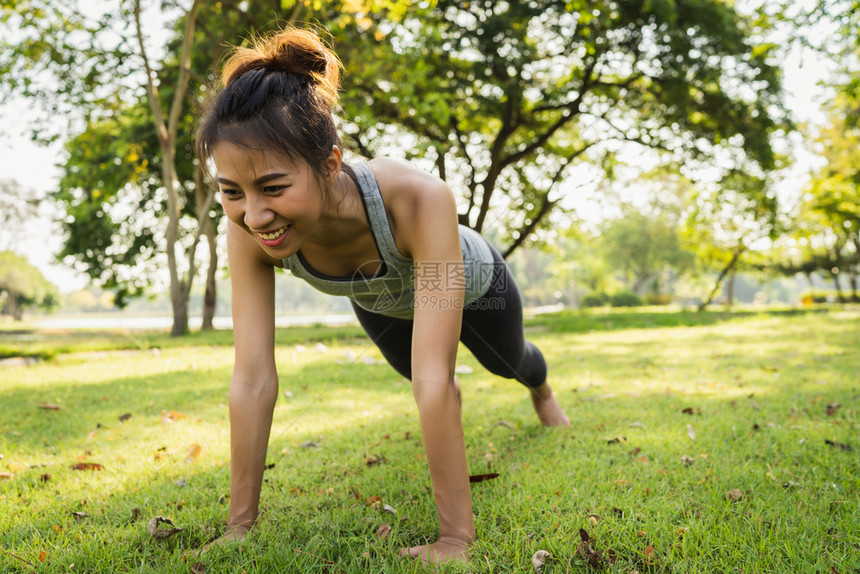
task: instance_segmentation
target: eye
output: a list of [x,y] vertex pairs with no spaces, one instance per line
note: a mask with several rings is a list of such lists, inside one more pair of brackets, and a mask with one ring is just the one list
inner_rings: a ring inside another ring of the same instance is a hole
[[241,192],[237,189],[225,188],[220,189],[222,196],[223,196],[229,199],[235,198],[240,196]]
[[275,185],[271,186],[267,186],[263,188],[263,192],[269,194],[276,194],[281,192],[285,190],[290,186],[287,185]]

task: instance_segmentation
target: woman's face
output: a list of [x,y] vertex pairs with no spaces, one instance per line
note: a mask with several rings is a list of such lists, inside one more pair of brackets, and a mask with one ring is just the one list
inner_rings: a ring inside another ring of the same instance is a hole
[[254,237],[268,255],[281,260],[296,253],[305,241],[323,233],[325,209],[324,193],[314,172],[306,162],[299,160],[294,161],[274,151],[249,149],[221,141],[212,148],[223,208],[228,219]]

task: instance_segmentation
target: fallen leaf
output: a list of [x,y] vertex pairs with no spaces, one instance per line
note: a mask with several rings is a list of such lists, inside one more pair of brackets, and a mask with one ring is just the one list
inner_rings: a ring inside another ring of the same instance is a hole
[[78,463],[71,465],[69,469],[76,470],[99,471],[105,470],[102,464],[91,462],[78,462]]
[[592,568],[598,569],[602,568],[604,560],[601,551],[594,550],[591,545],[592,540],[588,533],[583,529],[579,528],[579,532],[581,540],[577,548],[576,553],[586,560]]
[[82,521],[84,519],[89,517],[89,515],[85,513],[80,511],[77,511],[72,513],[73,517],[78,521]]
[[725,493],[726,499],[731,502],[737,502],[743,499],[744,495],[743,491],[739,489],[731,489]]
[[133,508],[131,511],[131,515],[133,520],[135,520],[139,519],[142,513],[142,511],[138,508]]
[[40,476],[40,482],[41,482],[45,483],[51,480],[52,476],[50,473],[45,473]]
[[494,423],[492,428],[494,428],[500,426],[513,430],[515,429],[514,425],[506,421],[501,420]]
[[826,405],[826,415],[831,416],[835,414],[837,410],[841,407],[841,404],[837,403],[834,403]]
[[626,437],[622,436],[618,435],[620,436],[617,436],[607,440],[607,444],[613,444],[626,442]]
[[641,452],[641,448],[640,447],[636,447],[626,453],[629,456],[634,456],[640,453]]
[[[181,531],[182,531],[182,528],[176,527],[172,521],[161,516],[157,516],[148,521],[147,529],[151,537],[157,540],[162,540],[168,538]],[[170,526],[172,528],[159,528],[159,524],[165,524]]]
[[785,488],[794,488],[799,486],[799,483],[792,481],[785,481],[787,482],[783,482],[782,486]]
[[696,434],[691,424],[687,424],[687,433],[688,437],[692,440],[695,440],[696,436]]
[[603,518],[599,515],[595,514],[591,514],[587,516],[587,517],[592,524],[596,525]]
[[198,444],[195,443],[190,446],[187,452],[186,457],[186,462],[194,462],[198,457],[202,451],[202,447]]
[[686,455],[682,455],[681,459],[680,460],[683,465],[692,465],[695,463],[695,459]]
[[645,426],[643,423],[639,422],[634,422],[629,424],[629,426],[633,428],[644,428]]
[[14,474],[13,473],[5,472],[0,472],[0,480],[8,480],[13,478]]
[[544,550],[538,550],[533,556],[532,561],[534,569],[537,574],[541,574],[543,568],[547,560],[551,559],[552,555],[548,552]]
[[63,407],[59,405],[48,403],[39,403],[37,406],[39,409],[57,411],[63,409]]
[[377,496],[371,496],[366,499],[366,504],[369,506],[379,505],[381,503],[382,499],[381,497]]
[[680,538],[684,538],[683,537],[687,530],[688,529],[684,527],[680,527],[676,532],[676,537]]
[[694,413],[694,409],[691,407],[687,407],[681,410],[681,412],[684,414],[693,415]]
[[469,483],[476,483],[494,479],[500,475],[497,473],[486,473],[488,474],[470,475],[469,478]]
[[191,567],[192,574],[205,574],[207,568],[205,564],[201,562],[195,562]]
[[825,444],[833,447],[838,448],[847,452],[852,452],[854,448],[850,445],[845,443],[841,443],[829,440],[830,439],[825,439]]
[[123,423],[127,421],[131,418],[132,418],[132,414],[130,413],[125,413],[118,418],[119,422]]
[[653,564],[655,560],[655,551],[652,545],[647,545],[643,552],[643,555],[645,559],[646,564]]
[[185,414],[175,410],[167,411],[163,409],[161,413],[162,417],[161,422],[164,423],[172,423],[188,417]]
[[378,529],[375,535],[377,541],[382,541],[386,539],[389,535],[391,531],[391,526],[387,523],[383,523]]
[[369,455],[365,460],[365,465],[369,467],[375,465],[380,464],[386,461],[385,457],[376,455]]
[[320,442],[312,441],[308,441],[299,445],[302,448],[314,448],[322,446]]

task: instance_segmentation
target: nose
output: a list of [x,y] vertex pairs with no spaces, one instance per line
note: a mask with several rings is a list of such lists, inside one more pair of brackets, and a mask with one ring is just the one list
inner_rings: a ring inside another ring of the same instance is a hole
[[246,197],[244,218],[243,219],[246,226],[253,230],[258,230],[265,229],[273,220],[275,216],[268,203],[268,199],[263,194],[248,193]]

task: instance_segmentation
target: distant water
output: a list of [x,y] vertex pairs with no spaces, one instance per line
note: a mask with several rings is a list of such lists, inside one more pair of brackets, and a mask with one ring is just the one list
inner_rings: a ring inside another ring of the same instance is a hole
[[[119,315],[115,316],[101,316],[93,317],[82,316],[66,317],[53,317],[38,319],[32,322],[37,326],[43,328],[68,329],[114,329],[147,330],[170,329],[172,325],[172,316],[139,317]],[[357,320],[353,314],[340,314],[278,316],[274,319],[276,326],[281,327],[320,324],[330,325],[357,324]],[[232,317],[214,317],[213,326],[217,329],[232,329]],[[191,317],[188,322],[191,329],[198,329],[201,325],[203,320],[199,317]]]

